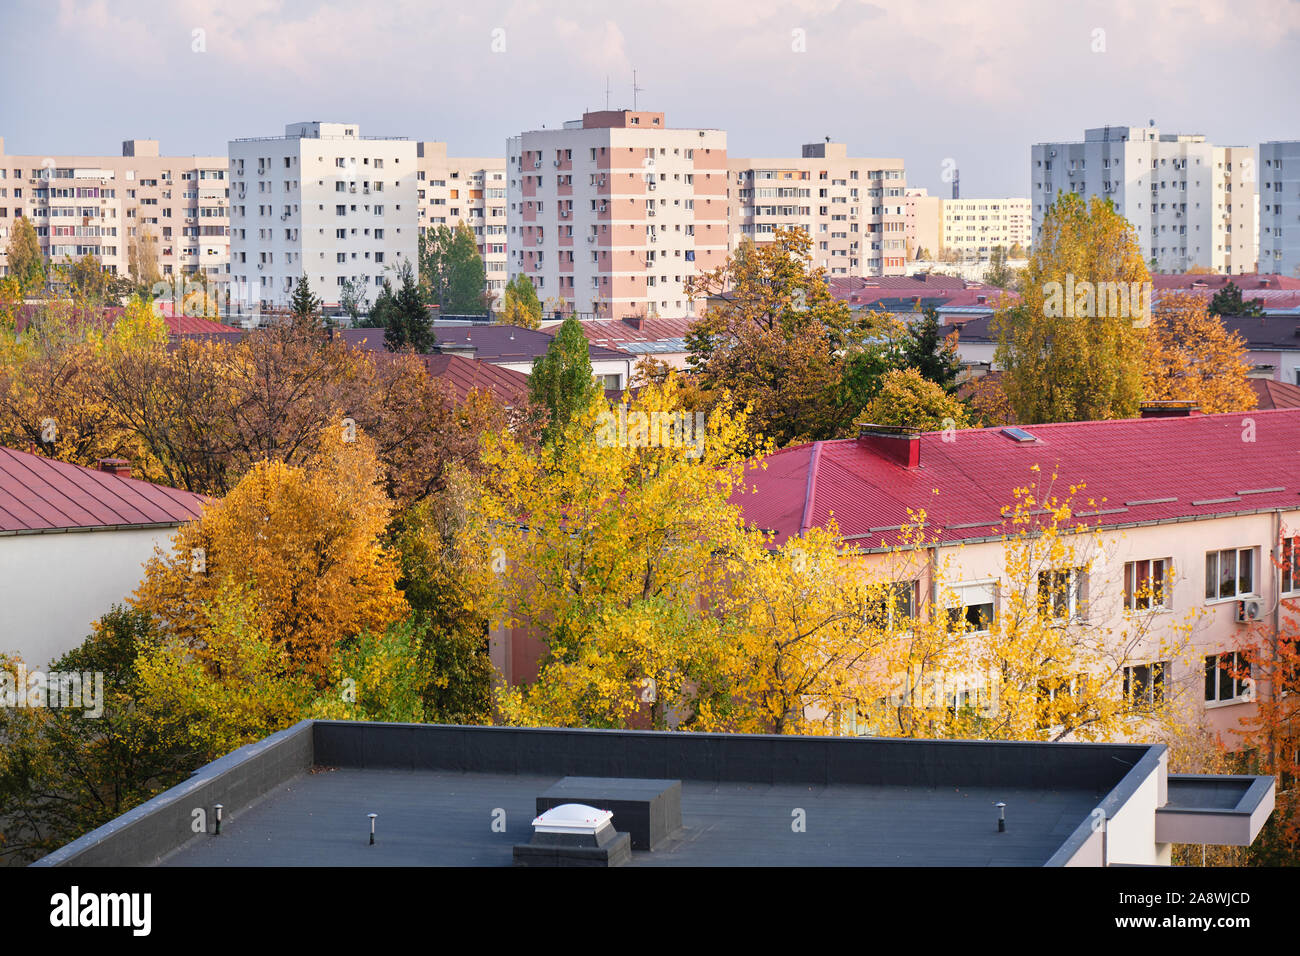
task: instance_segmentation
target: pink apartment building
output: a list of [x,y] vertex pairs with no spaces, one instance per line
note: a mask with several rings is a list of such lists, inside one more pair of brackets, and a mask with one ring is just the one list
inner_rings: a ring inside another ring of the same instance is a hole
[[590,112],[560,128],[528,131],[507,141],[509,276],[529,275],[543,303],[588,317],[620,319],[631,316],[683,317],[702,314],[704,301],[690,301],[683,286],[690,277],[724,264],[728,248],[726,134],[722,130],[667,128],[663,113],[625,110]]

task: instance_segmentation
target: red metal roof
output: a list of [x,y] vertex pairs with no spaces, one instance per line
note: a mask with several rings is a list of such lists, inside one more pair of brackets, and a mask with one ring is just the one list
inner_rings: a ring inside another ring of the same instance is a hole
[[[778,532],[778,543],[808,527],[824,525],[833,513],[841,533],[863,548],[895,543],[897,527],[909,521],[908,508],[927,510],[927,531],[949,541],[998,535],[1002,508],[1013,503],[1013,489],[1036,482],[1043,490],[1055,470],[1059,498],[1071,484],[1086,484],[1075,503],[1075,510],[1106,512],[1080,515],[1081,520],[1106,526],[1182,519],[1275,508],[1300,510],[1300,409],[1279,409],[1183,418],[1133,419],[1024,426],[1038,440],[1018,443],[995,428],[959,430],[946,442],[940,432],[920,435],[920,466],[909,470],[854,438],[786,448],[768,457],[766,471],[754,473],[746,483],[758,490],[735,496],[748,523]],[[1253,427],[1253,443],[1242,437]]]
[[1251,378],[1250,383],[1257,397],[1257,408],[1262,409],[1285,408],[1300,408],[1300,386],[1272,379]]
[[1244,292],[1250,292],[1270,290],[1300,290],[1300,278],[1269,274],[1251,273],[1234,275],[1216,274],[1157,274],[1151,276],[1154,290],[1187,290],[1195,288],[1207,288],[1215,292],[1221,290],[1230,282]]
[[0,448],[0,534],[16,534],[45,531],[102,529],[135,526],[172,526],[197,518],[205,498],[193,493],[123,477],[6,448]]
[[521,372],[486,362],[481,362],[455,355],[439,354],[419,355],[431,375],[446,382],[453,388],[457,402],[463,402],[474,389],[493,393],[504,404],[512,406],[522,404],[528,397],[528,376]]

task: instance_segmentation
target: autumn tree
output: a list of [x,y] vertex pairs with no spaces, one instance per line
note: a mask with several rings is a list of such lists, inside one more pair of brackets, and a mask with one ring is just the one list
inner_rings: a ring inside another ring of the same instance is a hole
[[673,714],[689,714],[689,702],[717,691],[725,652],[715,622],[699,602],[728,588],[726,569],[716,556],[745,546],[739,511],[729,496],[740,489],[752,452],[742,413],[718,404],[708,416],[679,412],[674,379],[645,386],[630,402],[625,412],[614,412],[598,394],[576,410],[547,449],[525,450],[507,433],[485,438],[485,476],[470,508],[463,547],[483,598],[482,609],[493,626],[519,628],[540,637],[546,647],[537,682],[500,691],[497,706],[509,723],[619,727],[641,718],[654,727],[666,727]]
[[146,294],[160,281],[158,258],[157,238],[148,227],[143,225],[138,227],[128,240],[128,266],[129,272],[138,292]]
[[876,397],[863,408],[860,418],[864,421],[880,425],[909,427],[926,431],[934,431],[967,427],[966,409],[958,399],[945,393],[941,387],[912,367],[900,370],[892,370],[885,374]]
[[995,362],[1005,370],[1002,385],[1019,420],[1024,423],[1088,420],[1135,416],[1141,399],[1144,337],[1143,328],[1149,319],[1150,280],[1133,227],[1118,214],[1110,201],[1063,193],[1046,213],[1041,234],[1024,272],[1020,304],[998,309],[991,325],[998,338]]
[[1000,374],[989,373],[970,380],[962,386],[963,400],[969,409],[968,418],[977,427],[986,427],[1012,425],[1017,424],[1014,411],[1002,387]]
[[507,282],[502,309],[497,318],[500,323],[535,329],[540,326],[543,309],[530,277],[522,273]]
[[340,290],[340,306],[351,318],[354,325],[358,323],[361,314],[368,311],[369,304],[367,288],[364,277],[357,279],[346,280]]
[[46,279],[46,265],[35,229],[30,220],[20,216],[12,229],[6,251],[8,267],[8,275],[19,283],[21,294],[37,294],[43,289]]
[[366,631],[378,632],[406,616],[407,607],[395,584],[398,572],[395,556],[380,541],[390,513],[371,439],[337,422],[327,429],[319,452],[301,467],[270,459],[256,463],[224,499],[210,503],[199,520],[182,526],[173,537],[171,553],[157,553],[147,566],[145,578],[132,599],[133,606],[150,612],[162,632],[196,648],[204,642],[204,611],[227,587],[248,587],[252,608],[249,624],[263,638],[286,652],[294,668],[319,683],[325,679],[338,643]]
[[1183,293],[1173,293],[1162,297],[1154,312],[1148,338],[1144,367],[1144,397],[1149,400],[1194,401],[1206,414],[1247,410],[1255,407],[1257,399],[1248,379],[1249,366],[1244,360],[1248,345],[1238,333],[1226,331],[1221,318],[1207,310],[1203,299]]
[[542,436],[547,442],[563,433],[570,418],[589,405],[593,398],[601,395],[601,386],[593,376],[589,343],[576,316],[570,316],[563,321],[544,354],[535,358],[529,381],[529,395],[536,414],[546,416]]
[[752,408],[752,426],[782,446],[794,441],[833,437],[846,427],[860,406],[844,402],[840,385],[846,362],[860,349],[867,332],[866,323],[854,316],[846,303],[833,299],[823,269],[811,267],[812,240],[804,230],[777,230],[773,241],[762,245],[746,242],[720,267],[690,279],[686,289],[693,298],[707,299],[709,310],[687,333],[688,361],[702,390],[720,399],[724,394]]

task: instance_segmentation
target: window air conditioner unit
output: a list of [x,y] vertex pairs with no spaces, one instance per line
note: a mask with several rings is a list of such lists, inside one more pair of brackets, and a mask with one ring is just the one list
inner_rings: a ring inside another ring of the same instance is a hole
[[1236,622],[1241,623],[1248,623],[1260,620],[1263,614],[1262,603],[1257,600],[1245,600],[1237,602]]
[[537,244],[542,244],[543,242],[543,238],[542,236],[538,236],[536,242],[537,240]]
[[541,164],[541,160],[539,159],[534,161],[534,168],[540,168]]
[[647,209],[644,213],[648,216],[653,216],[656,212],[652,209]]
[[562,218],[563,217],[567,217],[568,215],[568,211],[566,210],[561,210],[560,214]]
[[594,243],[596,236],[594,235],[589,235],[586,240],[590,243]]
[[554,160],[553,165],[557,168],[561,165],[559,160]]

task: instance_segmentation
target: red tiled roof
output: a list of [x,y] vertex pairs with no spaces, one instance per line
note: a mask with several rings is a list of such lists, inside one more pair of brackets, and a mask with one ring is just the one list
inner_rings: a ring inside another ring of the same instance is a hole
[[1300,408],[1300,386],[1295,385],[1272,379],[1251,378],[1250,383],[1257,397],[1257,408],[1262,409],[1287,408]]
[[139,526],[172,526],[197,518],[205,499],[197,494],[123,477],[6,448],[0,448],[0,534]]
[[1300,278],[1255,273],[1234,275],[1212,274],[1157,274],[1151,275],[1153,290],[1184,290],[1201,287],[1217,292],[1223,288],[1230,282],[1244,292],[1250,291],[1283,290],[1300,290]]
[[431,375],[449,383],[458,402],[463,402],[474,389],[491,392],[506,405],[518,405],[526,400],[528,393],[528,376],[522,372],[485,362],[481,362],[455,355],[439,354],[419,355]]
[[[908,469],[853,438],[790,447],[767,457],[767,469],[747,479],[758,490],[735,496],[748,523],[777,532],[779,542],[811,526],[823,526],[833,513],[841,533],[863,548],[895,543],[897,527],[908,522],[908,508],[927,510],[927,532],[949,541],[998,535],[1002,508],[1013,503],[1013,489],[1037,482],[1043,490],[1054,472],[1058,474],[1058,498],[1070,484],[1086,484],[1075,503],[1076,510],[1106,512],[1079,518],[1107,526],[1208,516],[1275,508],[1300,510],[1300,408],[1179,418],[1133,419],[1024,426],[1038,441],[1017,443],[997,428],[960,430],[950,442],[939,431],[920,435],[920,467]],[[1254,443],[1243,446],[1244,417],[1253,420]]]

